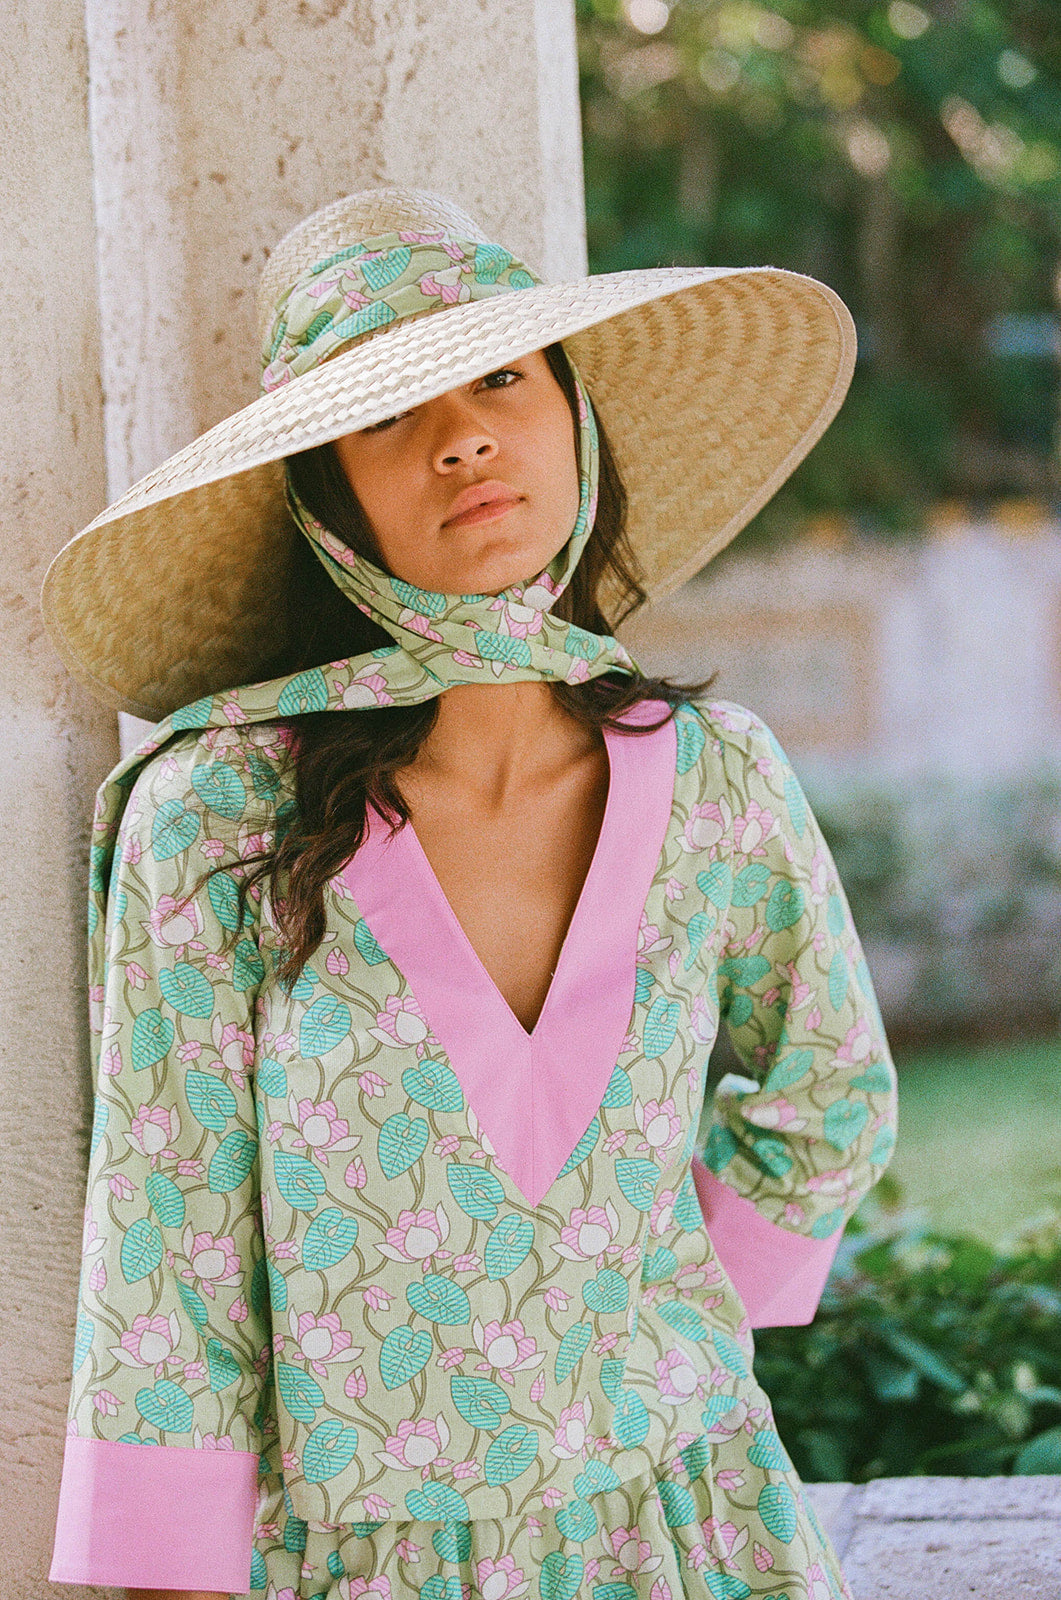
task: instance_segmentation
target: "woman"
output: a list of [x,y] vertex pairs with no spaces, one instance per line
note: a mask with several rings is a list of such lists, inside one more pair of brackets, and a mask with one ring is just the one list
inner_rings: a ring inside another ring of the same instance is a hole
[[[447,203],[415,191],[376,190],[335,203],[281,242],[263,279],[264,396],[143,481],[59,554],[46,583],[45,611],[70,666],[112,700],[165,719],[101,790],[93,876],[92,975],[98,1070],[79,1320],[52,1581],[126,1585],[130,1594],[397,1596],[626,1600],[762,1596],[815,1600],[848,1593],[751,1373],[752,1327],[810,1320],[846,1218],[889,1159],[895,1078],[841,886],[791,768],[754,715],[641,676],[608,623],[697,569],[763,502],[835,414],[851,368],[850,321],[828,289],[786,272],[672,269],[548,287]],[[707,1056],[722,1019],[748,1069],[719,1086],[702,1161],[693,1159]]]

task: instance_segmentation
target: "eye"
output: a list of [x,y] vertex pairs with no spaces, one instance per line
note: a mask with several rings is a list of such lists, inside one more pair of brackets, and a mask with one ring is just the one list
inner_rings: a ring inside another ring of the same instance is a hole
[[486,375],[481,381],[482,385],[492,388],[510,387],[511,383],[520,381],[524,375],[518,369],[510,368],[500,368]]
[[375,434],[386,430],[403,417],[409,415],[409,411],[384,419],[377,423],[363,428],[357,431],[362,434]]

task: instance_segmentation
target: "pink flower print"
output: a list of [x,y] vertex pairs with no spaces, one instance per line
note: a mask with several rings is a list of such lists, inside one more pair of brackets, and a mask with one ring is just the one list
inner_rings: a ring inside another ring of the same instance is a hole
[[350,310],[359,310],[370,303],[369,297],[355,289],[348,287],[341,294],[342,300]]
[[120,1407],[117,1398],[110,1390],[100,1389],[93,1396],[93,1407],[103,1415],[116,1415]]
[[843,1202],[853,1193],[855,1185],[854,1175],[850,1169],[833,1169],[806,1179],[806,1186],[809,1191]]
[[676,1192],[668,1188],[660,1191],[655,1198],[649,1214],[650,1231],[653,1236],[659,1237],[670,1230],[673,1225],[673,1208],[676,1197]]
[[563,1491],[555,1487],[545,1489],[541,1497],[543,1506],[549,1509],[554,1509],[562,1504],[565,1497]]
[[809,1569],[807,1575],[807,1590],[808,1600],[829,1600],[831,1591],[824,1572],[819,1563],[814,1563]]
[[440,1414],[433,1421],[427,1418],[407,1419],[399,1422],[397,1432],[386,1439],[386,1451],[373,1453],[386,1466],[399,1471],[419,1471],[425,1479],[434,1465],[442,1467],[452,1463],[443,1455],[451,1437],[444,1415]]
[[137,865],[142,855],[142,846],[139,836],[131,833],[124,841],[122,852],[123,858],[130,865]]
[[815,1033],[820,1026],[822,1021],[822,1014],[819,1008],[816,1006],[807,1014],[805,1022],[806,1028],[809,1033]]
[[619,1149],[623,1148],[629,1136],[628,1130],[618,1129],[609,1135],[603,1147],[605,1153],[610,1155]]
[[241,1263],[235,1251],[233,1236],[216,1237],[210,1232],[195,1233],[189,1222],[182,1233],[182,1245],[191,1266],[181,1270],[181,1276],[195,1282],[202,1293],[211,1299],[215,1298],[216,1285],[239,1281],[242,1277]]
[[492,601],[490,609],[501,612],[497,633],[516,638],[523,638],[540,633],[543,625],[543,614],[541,610],[526,604],[522,604],[499,595]]
[[317,1376],[326,1378],[328,1366],[335,1363],[345,1364],[355,1360],[364,1353],[363,1347],[353,1347],[351,1335],[341,1327],[339,1316],[334,1311],[317,1316],[308,1312],[298,1313],[292,1308],[289,1313],[289,1325],[302,1356]]
[[592,1403],[587,1397],[561,1410],[559,1422],[554,1431],[554,1443],[551,1448],[552,1454],[561,1459],[585,1458],[588,1454],[587,1439],[589,1425],[592,1415]]
[[682,1133],[682,1122],[676,1113],[673,1099],[669,1098],[661,1103],[654,1100],[643,1103],[635,1097],[633,1109],[636,1123],[645,1138],[637,1147],[638,1151],[648,1150],[657,1151],[663,1154],[678,1142]]
[[151,1167],[156,1167],[160,1156],[173,1159],[177,1153],[170,1148],[180,1134],[181,1125],[179,1111],[176,1106],[169,1110],[157,1105],[150,1107],[142,1104],[131,1122],[131,1132],[124,1135],[128,1144],[141,1154],[150,1158]]
[[451,1134],[443,1137],[436,1141],[433,1147],[433,1153],[440,1156],[452,1155],[460,1148],[460,1140],[459,1136]]
[[800,974],[795,962],[789,962],[783,967],[790,980],[790,992],[788,1002],[788,1013],[801,1009],[813,999],[816,993]]
[[824,901],[829,891],[829,868],[827,858],[823,850],[817,849],[813,857],[810,872],[810,892],[812,903],[819,904]]
[[718,1471],[715,1476],[715,1483],[726,1492],[734,1491],[742,1487],[745,1480],[745,1476],[742,1470],[725,1468]]
[[340,286],[344,274],[341,270],[339,273],[331,276],[324,275],[305,287],[307,297],[317,299],[330,294]]
[[758,1571],[765,1572],[773,1568],[774,1558],[769,1549],[756,1540],[753,1545],[753,1560]]
[[344,1392],[348,1398],[361,1399],[367,1394],[367,1381],[362,1367],[358,1367],[348,1375],[344,1385]]
[[681,1265],[674,1276],[674,1283],[680,1293],[685,1299],[709,1286],[718,1283],[722,1280],[722,1270],[716,1261],[707,1261],[702,1263],[688,1262]]
[[648,922],[646,913],[642,910],[638,933],[637,953],[639,957],[659,951],[667,950],[673,942],[671,937],[662,938],[658,927]]
[[782,1096],[763,1105],[742,1111],[743,1120],[758,1127],[784,1129],[789,1132],[798,1132],[806,1126],[806,1119],[799,1116],[796,1107]]
[[149,914],[148,920],[140,923],[154,944],[164,948],[181,947],[202,933],[204,924],[201,913],[195,901],[191,900],[183,904],[168,893],[159,897]]
[[551,1285],[544,1293],[543,1297],[548,1307],[554,1311],[564,1311],[571,1297],[568,1293],[557,1285]]
[[733,1557],[742,1550],[749,1540],[749,1530],[747,1526],[740,1530],[731,1522],[721,1523],[717,1517],[710,1517],[702,1523],[704,1538],[711,1556],[716,1564],[732,1571],[736,1570]]
[[426,1042],[429,1036],[429,1027],[415,998],[411,994],[402,998],[392,995],[387,998],[384,1011],[376,1013],[376,1027],[368,1030],[381,1044],[415,1048],[419,1058],[423,1055]]
[[701,994],[696,994],[693,998],[690,1013],[690,1032],[698,1044],[713,1045],[717,1032],[717,1020]]
[[431,627],[430,620],[426,615],[404,608],[400,613],[398,619],[399,625],[417,633],[434,642],[442,643],[442,636]]
[[224,855],[226,849],[224,841],[210,838],[202,841],[199,848],[202,854],[209,858],[218,858]]
[[486,1557],[476,1563],[476,1581],[482,1600],[514,1600],[525,1593],[529,1587],[524,1571],[516,1565],[513,1555],[507,1554],[496,1561]]
[[408,1563],[418,1563],[422,1547],[407,1538],[398,1541],[395,1547],[399,1559]]
[[463,281],[461,265],[423,275],[418,284],[423,296],[438,296],[446,305],[469,301],[471,297],[470,285]]
[[378,1494],[369,1494],[364,1497],[363,1504],[365,1520],[376,1521],[386,1521],[389,1510],[393,1508],[391,1503]]
[[397,1224],[387,1229],[385,1242],[376,1246],[380,1253],[395,1261],[420,1262],[427,1269],[435,1253],[440,1250],[449,1234],[449,1221],[443,1206],[439,1204],[434,1210],[424,1208],[416,1212],[404,1208],[399,1214]]
[[667,1403],[680,1404],[696,1392],[699,1377],[688,1353],[673,1347],[655,1362],[657,1394]]
[[195,1447],[215,1451],[234,1451],[235,1447],[233,1439],[230,1435],[224,1435],[218,1436],[213,1433],[203,1434],[196,1428],[193,1432],[193,1439],[195,1443]]
[[371,1285],[362,1291],[362,1296],[366,1304],[373,1310],[386,1310],[393,1296],[378,1285]]
[[357,1081],[360,1091],[370,1098],[377,1098],[385,1096],[386,1090],[389,1085],[379,1074],[373,1071],[366,1071],[358,1075]]
[[577,1261],[595,1259],[598,1266],[604,1266],[606,1254],[622,1248],[613,1242],[619,1229],[619,1217],[610,1198],[604,1207],[592,1206],[587,1209],[577,1207],[572,1209],[568,1223],[561,1228],[561,1243],[551,1245],[552,1249],[566,1259]]
[[213,1042],[225,1070],[229,1072],[238,1087],[243,1088],[246,1082],[246,1069],[250,1068],[254,1060],[255,1042],[252,1034],[232,1022],[222,1025],[219,1017],[215,1017],[211,1029]]
[[388,692],[386,680],[378,672],[369,667],[361,667],[353,676],[347,686],[343,687],[337,683],[335,688],[341,692],[342,705],[346,709],[359,709],[377,706],[386,706],[394,703],[393,696]]
[[353,1189],[359,1189],[365,1187],[367,1180],[367,1171],[361,1158],[356,1156],[348,1165],[344,1175],[344,1179],[347,1186]]
[[[362,1595],[370,1595],[381,1600],[391,1600],[392,1591],[389,1578],[382,1574],[368,1580],[362,1577],[350,1577],[345,1575],[339,1582],[338,1591],[341,1600],[359,1600]],[[410,1545],[409,1549],[418,1551],[418,1547]],[[410,1541],[401,1541],[408,1546]],[[401,1559],[410,1559],[407,1555]]]
[[639,1526],[628,1528],[620,1527],[605,1533],[604,1538],[618,1564],[613,1567],[611,1576],[618,1577],[640,1573],[652,1573],[662,1564],[663,1556],[653,1556],[651,1544],[640,1537]]
[[140,1314],[133,1318],[132,1327],[121,1335],[119,1344],[110,1348],[109,1353],[122,1364],[136,1368],[153,1368],[156,1379],[165,1375],[166,1362],[174,1363],[178,1360],[173,1353],[180,1340],[181,1330],[176,1313],[172,1312],[168,1318],[161,1315],[151,1316]]
[[110,1076],[117,1076],[122,1072],[123,1064],[120,1048],[115,1045],[107,1047],[103,1052],[101,1058],[101,1065],[103,1073]]
[[525,1332],[522,1322],[517,1319],[502,1324],[495,1320],[483,1325],[476,1317],[471,1326],[476,1348],[487,1358],[476,1366],[479,1371],[496,1371],[502,1380],[512,1385],[514,1372],[536,1368],[544,1361],[546,1352],[537,1350],[536,1340]]
[[585,682],[589,680],[588,662],[582,657],[573,657],[565,675],[565,681],[570,684]]
[[865,1061],[872,1049],[872,1035],[868,1019],[862,1017],[848,1030],[843,1043],[837,1050],[836,1055],[838,1059],[859,1064]]
[[125,967],[126,980],[134,990],[141,990],[146,986],[148,975],[142,966],[135,962],[128,962]]
[[329,1154],[354,1149],[361,1141],[361,1135],[349,1135],[349,1122],[338,1117],[335,1103],[329,1099],[316,1104],[308,1098],[296,1101],[292,1094],[289,1103],[290,1118],[299,1126],[300,1136],[291,1141],[294,1147],[305,1149],[309,1156],[318,1159],[324,1167],[329,1165]]
[[740,854],[748,857],[765,855],[765,843],[779,831],[780,822],[771,811],[762,807],[757,801],[751,799],[745,814],[734,819],[733,830],[736,847]]
[[118,1200],[129,1200],[135,1192],[132,1185],[124,1173],[116,1173],[108,1181],[108,1187]]
[[729,830],[732,819],[732,811],[725,797],[721,796],[718,801],[695,803],[690,809],[690,815],[678,840],[680,846],[686,853],[694,853],[706,850],[714,853]]
[[674,902],[684,900],[685,893],[685,889],[679,878],[671,877],[666,881],[665,888],[665,895],[668,902]]
[[106,1287],[108,1279],[106,1265],[102,1259],[92,1265],[88,1278],[89,1288],[95,1293],[101,1293]]

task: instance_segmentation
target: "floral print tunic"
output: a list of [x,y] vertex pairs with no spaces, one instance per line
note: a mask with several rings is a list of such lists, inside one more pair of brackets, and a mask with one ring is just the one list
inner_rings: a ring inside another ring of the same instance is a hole
[[[137,771],[111,858],[96,862],[109,885],[105,971],[92,974],[97,1080],[72,1389],[52,1581],[215,1590],[270,1599],[422,1595],[428,1600],[681,1600],[820,1600],[848,1593],[752,1374],[753,1326],[810,1320],[847,1216],[890,1158],[896,1084],[865,964],[833,864],[792,770],[767,728],[746,710],[723,702],[683,708],[654,732],[659,704],[628,713],[631,732],[606,731],[611,780],[602,831],[543,1011],[531,1035],[519,1025],[466,940],[409,825],[393,834],[375,814],[366,843],[329,884],[325,939],[293,987],[277,980],[275,918],[266,892],[237,907],[238,861],[270,841],[295,802],[286,732],[274,722],[178,732]],[[746,1068],[718,1086],[702,1160],[695,1153],[708,1055],[723,1019]]]

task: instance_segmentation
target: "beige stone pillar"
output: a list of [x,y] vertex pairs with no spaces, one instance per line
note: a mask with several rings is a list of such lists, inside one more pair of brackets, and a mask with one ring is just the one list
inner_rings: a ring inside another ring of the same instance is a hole
[[[340,194],[376,182],[408,182],[450,194],[549,278],[585,270],[585,248],[573,0],[239,0],[87,0],[87,51],[98,246],[98,294],[108,487],[110,496],[257,392],[253,289],[269,248],[293,222]],[[8,856],[9,896],[43,933],[37,943],[11,919],[12,1018],[0,1043],[8,1070],[8,1152],[26,1152],[30,1174],[3,1219],[15,1231],[8,1276],[23,1302],[45,1325],[31,1330],[11,1378],[30,1379],[30,1411],[9,1414],[8,1460],[19,1463],[0,1568],[3,1600],[89,1592],[46,1584],[67,1392],[82,1201],[86,1084],[74,1042],[81,1035],[80,940],[83,870],[70,862],[72,828],[86,819],[93,787],[111,757],[75,744],[74,695],[41,638],[35,610],[7,611],[0,647],[26,657],[8,677],[12,690],[31,659],[41,663],[24,728],[7,734],[35,808],[31,847],[41,833],[36,869],[29,849]],[[48,456],[22,507],[15,498],[26,475],[6,470],[10,530],[2,555],[32,602],[44,556],[102,504],[94,270],[82,101],[87,69],[77,0],[13,0],[2,46],[8,71],[8,149],[24,152],[22,170],[2,172],[12,187],[5,244],[19,288],[6,296],[8,373],[24,354],[26,375],[40,390],[41,429],[17,436],[28,466]],[[46,1170],[52,1180],[39,1213],[29,1211]],[[106,739],[109,718],[86,722]],[[27,559],[27,529],[41,542]]]
[[0,1544],[0,1593],[8,1600],[37,1600],[46,1592],[72,1345],[73,1297],[80,1252],[84,1171],[90,1113],[84,1019],[85,853],[93,790],[117,758],[115,719],[73,688],[44,634],[36,599],[46,564],[59,545],[97,512],[105,496],[91,171],[86,108],[86,58],[82,0],[8,5],[0,32],[0,217],[0,350],[0,809],[6,834],[0,857],[0,1281],[0,1454],[4,1467]]

